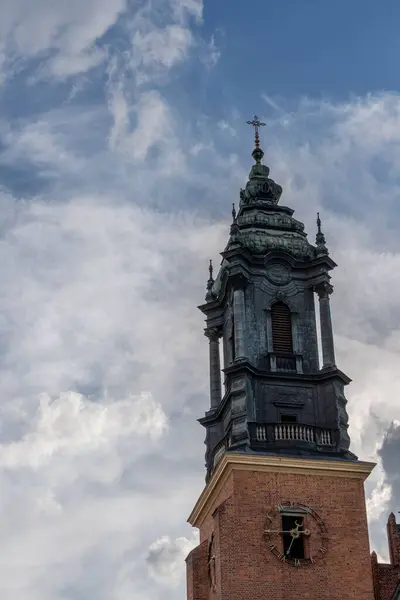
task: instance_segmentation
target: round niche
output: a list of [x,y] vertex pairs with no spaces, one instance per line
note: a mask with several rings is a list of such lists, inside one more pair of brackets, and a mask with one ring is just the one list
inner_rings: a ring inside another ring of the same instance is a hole
[[267,266],[267,276],[270,281],[277,285],[284,285],[288,283],[290,279],[290,269],[285,265],[281,263],[275,263]]

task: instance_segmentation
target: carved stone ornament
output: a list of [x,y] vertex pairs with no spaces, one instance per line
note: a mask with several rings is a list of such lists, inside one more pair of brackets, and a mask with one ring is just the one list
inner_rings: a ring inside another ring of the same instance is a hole
[[298,397],[290,396],[280,396],[275,400],[273,402],[274,406],[280,407],[301,408],[303,407],[305,403],[304,399],[299,399]]
[[262,203],[274,205],[278,203],[282,193],[282,187],[269,178],[269,169],[266,165],[260,164],[254,164],[251,170],[248,182],[245,189],[241,191],[241,203],[245,205],[248,204],[255,204]]
[[204,331],[204,335],[209,338],[210,341],[218,341],[219,339],[222,335],[222,329],[218,327],[209,327],[211,328],[206,328]]
[[279,233],[264,229],[260,229],[255,228],[241,229],[240,244],[254,254],[265,254],[272,251],[280,251],[285,252],[296,258],[302,259],[315,257],[315,249],[309,243],[305,237],[296,232],[290,232],[288,231]]
[[210,585],[213,591],[216,591],[216,568],[215,564],[216,560],[215,555],[215,551],[214,534],[212,534],[208,547],[208,573]]
[[304,233],[304,224],[290,216],[275,213],[271,214],[267,214],[259,210],[252,210],[240,215],[240,226],[246,225],[247,226],[253,225],[258,226],[262,226],[265,228],[272,228],[279,229],[283,231]]
[[267,276],[269,280],[278,285],[284,285],[290,281],[290,271],[288,267],[284,265],[279,263],[268,265],[267,270]]
[[264,529],[264,535],[270,552],[281,562],[294,567],[312,566],[319,560],[324,558],[327,552],[328,534],[324,521],[313,509],[303,504],[291,501],[281,502],[267,514],[266,523]]
[[323,282],[316,287],[316,291],[320,299],[321,298],[328,298],[330,294],[334,293],[333,292],[333,287],[330,283],[326,282]]

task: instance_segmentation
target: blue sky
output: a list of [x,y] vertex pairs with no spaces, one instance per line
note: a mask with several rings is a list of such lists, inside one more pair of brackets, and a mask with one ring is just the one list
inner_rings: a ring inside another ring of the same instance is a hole
[[348,391],[352,448],[361,458],[378,462],[366,488],[372,545],[386,561],[385,519],[400,504],[400,482],[394,458],[399,451],[400,259],[400,88],[398,72],[400,7],[394,2],[260,1],[250,3],[213,0],[5,0],[0,5],[0,361],[0,556],[0,592],[3,600],[79,600],[93,596],[101,600],[174,600],[185,596],[184,557],[198,540],[185,520],[204,484],[204,433],[197,420],[208,407],[208,350],[198,305],[203,301],[210,257],[216,263],[228,237],[232,202],[237,202],[251,165],[252,132],[245,122],[256,113],[266,122],[261,138],[272,177],[284,188],[281,203],[291,206],[314,240],[316,212],[320,211],[331,256],[339,265],[332,276],[335,292],[332,302],[338,366],[354,380]]
[[282,96],[286,99],[294,99],[304,95],[319,98],[327,97],[337,100],[347,100],[351,94],[364,94],[380,90],[398,90],[399,78],[396,67],[396,58],[399,48],[397,27],[400,11],[398,3],[390,0],[381,5],[374,0],[340,0],[333,2],[326,0],[316,0],[268,2],[257,0],[251,3],[242,1],[232,2],[228,8],[223,0],[218,0],[205,7],[205,30],[212,34],[216,29],[224,51],[216,70],[220,86],[226,88],[246,106],[249,96],[258,97],[260,86],[265,86],[265,91],[272,96]]

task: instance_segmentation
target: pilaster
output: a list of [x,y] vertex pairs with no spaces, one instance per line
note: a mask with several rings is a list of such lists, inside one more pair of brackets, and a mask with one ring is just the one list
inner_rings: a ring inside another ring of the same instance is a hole
[[320,313],[321,341],[323,361],[323,368],[330,368],[335,366],[335,356],[333,332],[330,305],[330,295],[333,291],[333,287],[329,283],[325,282],[316,287],[316,291],[319,297]]
[[246,356],[246,319],[245,296],[245,288],[247,281],[243,275],[239,274],[235,274],[232,278],[233,292],[233,304],[234,326],[235,359],[236,360],[243,360]]
[[205,334],[209,340],[210,386],[211,408],[215,408],[219,405],[222,396],[221,391],[221,373],[220,356],[219,341],[222,334],[222,329],[215,327],[205,329]]

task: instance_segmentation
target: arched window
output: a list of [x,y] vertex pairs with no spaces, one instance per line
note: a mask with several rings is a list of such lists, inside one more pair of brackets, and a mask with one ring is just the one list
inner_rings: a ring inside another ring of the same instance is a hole
[[292,327],[291,313],[289,307],[282,302],[277,302],[272,305],[271,310],[272,332],[273,351],[277,353],[292,354],[293,352]]

